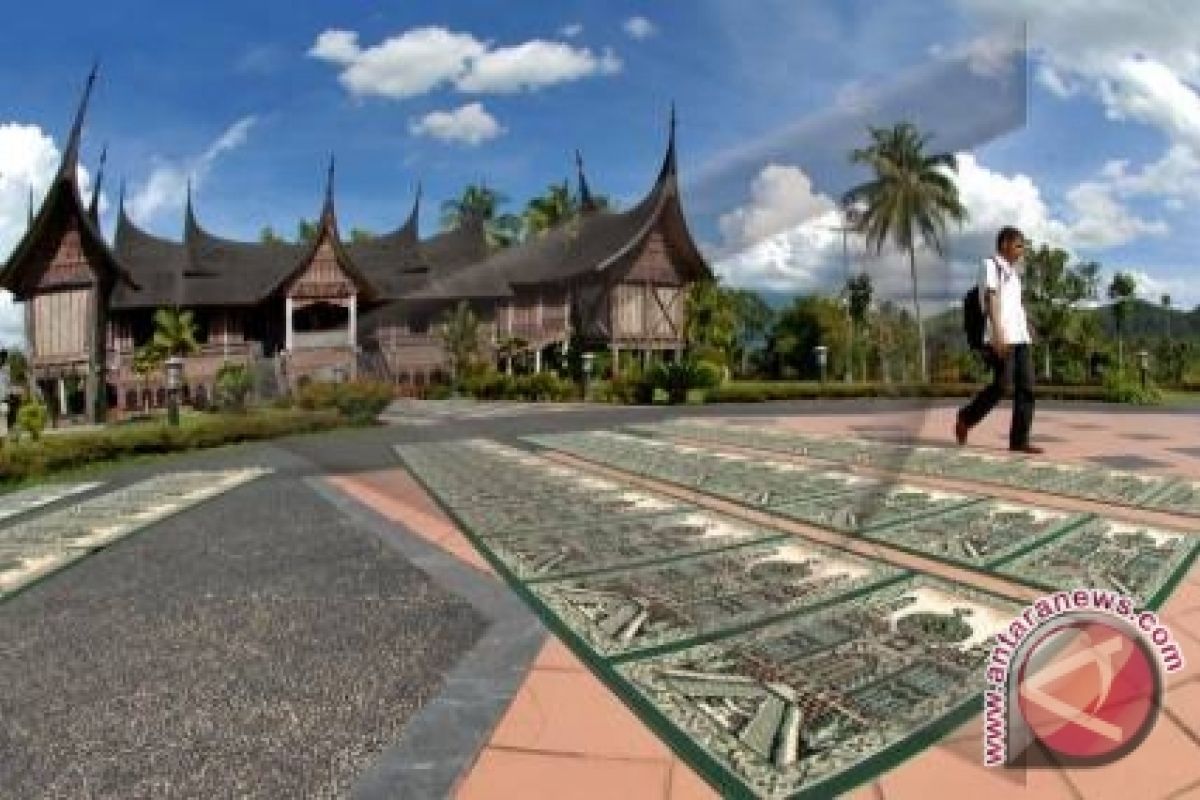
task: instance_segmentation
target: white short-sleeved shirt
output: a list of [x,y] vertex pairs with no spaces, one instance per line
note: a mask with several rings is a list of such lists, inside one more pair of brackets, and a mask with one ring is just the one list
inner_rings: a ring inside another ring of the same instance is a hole
[[986,291],[990,290],[996,292],[1000,302],[1000,324],[1003,330],[1005,340],[1009,345],[1031,343],[1031,338],[1023,302],[1021,281],[1016,269],[998,254],[983,260],[979,278],[980,296],[986,321],[985,325],[984,342],[992,341],[991,319],[986,306]]

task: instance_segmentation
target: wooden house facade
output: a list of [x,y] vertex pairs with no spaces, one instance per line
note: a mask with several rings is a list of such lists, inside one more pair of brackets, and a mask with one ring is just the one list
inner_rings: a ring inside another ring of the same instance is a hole
[[126,213],[123,188],[112,245],[100,233],[97,211],[101,175],[86,209],[77,179],[81,130],[95,77],[93,71],[76,114],[59,171],[29,228],[0,273],[0,284],[24,304],[30,364],[40,392],[62,412],[99,420],[163,404],[166,395],[163,375],[138,373],[135,352],[153,337],[155,312],[161,308],[190,309],[197,325],[199,349],[186,360],[183,400],[200,403],[212,398],[218,368],[229,361],[249,366],[261,391],[282,390],[305,378],[341,380],[364,374],[396,383],[398,392],[414,392],[446,375],[447,359],[438,330],[447,311],[465,299],[480,319],[481,348],[492,355],[505,340],[520,339],[537,369],[547,348],[565,348],[570,340],[593,350],[679,353],[684,346],[684,304],[688,284],[713,275],[689,234],[679,197],[673,113],[663,166],[645,197],[626,212],[602,211],[593,201],[580,164],[581,214],[519,245],[494,252],[488,247],[484,220],[468,218],[455,228],[422,240],[418,233],[420,189],[407,220],[393,231],[361,240],[342,241],[336,215],[332,160],[316,234],[310,244],[242,242],[215,236],[199,223],[189,188],[181,241],[162,238],[139,228]]

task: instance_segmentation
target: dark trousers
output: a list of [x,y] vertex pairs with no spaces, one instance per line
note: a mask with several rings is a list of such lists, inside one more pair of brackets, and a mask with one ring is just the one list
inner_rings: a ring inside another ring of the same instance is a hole
[[1034,412],[1034,372],[1031,348],[1029,344],[1018,344],[1010,347],[1007,358],[1000,358],[989,348],[983,351],[985,361],[993,372],[993,380],[972,399],[970,403],[959,412],[959,419],[969,427],[974,427],[994,408],[1004,395],[1005,387],[1011,384],[1013,388],[1013,413],[1009,441],[1010,447],[1019,448],[1028,445]]

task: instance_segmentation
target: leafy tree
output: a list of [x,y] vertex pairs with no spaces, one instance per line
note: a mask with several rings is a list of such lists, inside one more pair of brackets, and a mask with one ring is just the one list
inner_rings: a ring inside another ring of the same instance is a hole
[[445,201],[442,206],[441,226],[446,230],[453,229],[472,219],[478,219],[483,223],[489,247],[496,248],[507,247],[519,241],[522,224],[518,216],[506,213],[501,214],[499,209],[509,201],[507,196],[481,183],[467,185],[459,197]]
[[1130,303],[1136,292],[1137,287],[1136,280],[1130,273],[1119,271],[1114,274],[1107,291],[1109,299],[1114,301],[1112,307],[1114,319],[1117,328],[1118,348],[1118,371],[1124,372],[1124,330]]
[[301,244],[310,245],[314,243],[319,232],[318,222],[305,219],[301,219],[297,225],[297,241]]
[[446,312],[443,319],[443,324],[439,332],[450,361],[451,377],[457,389],[468,372],[479,362],[479,321],[467,300],[461,300],[455,308]]
[[954,154],[945,153],[929,155],[924,151],[931,137],[919,133],[913,125],[902,121],[890,129],[870,127],[871,143],[868,147],[854,150],[851,155],[852,162],[866,165],[874,171],[874,179],[850,189],[843,198],[844,206],[862,209],[854,215],[853,224],[856,231],[864,235],[867,243],[878,254],[889,239],[909,255],[913,302],[919,340],[921,378],[927,381],[929,376],[915,254],[917,235],[938,253],[942,255],[947,221],[962,222],[968,216],[951,175],[958,169]]
[[1065,346],[1072,322],[1081,301],[1096,299],[1099,265],[1088,263],[1072,266],[1068,264],[1069,254],[1063,250],[1043,245],[1029,251],[1026,256],[1026,268],[1023,282],[1026,305],[1043,350],[1044,378],[1051,379],[1052,354]]
[[138,348],[134,352],[132,366],[134,372],[141,378],[144,391],[148,391],[151,376],[160,370],[166,356],[164,352],[156,347],[152,340],[150,343]]
[[551,184],[544,194],[533,198],[529,201],[523,214],[523,224],[527,237],[536,237],[561,224],[574,219],[579,215],[580,209],[579,199],[570,192],[568,182],[564,181],[560,184]]
[[742,375],[749,373],[750,354],[754,348],[762,343],[769,332],[775,317],[775,313],[758,292],[743,288],[731,288],[725,290],[727,298],[731,301],[735,314],[737,331],[735,345],[738,352]]
[[1172,338],[1171,326],[1172,306],[1172,299],[1170,294],[1161,294],[1161,304],[1165,312],[1166,335],[1168,339]]
[[507,375],[512,375],[513,360],[514,356],[523,351],[529,346],[528,341],[519,336],[506,336],[499,341],[497,347],[497,353],[505,362],[505,371]]
[[722,366],[727,364],[729,355],[736,339],[738,323],[734,306],[730,301],[726,290],[715,280],[702,280],[691,285],[686,298],[685,313],[685,337],[690,348],[720,351],[724,359]]
[[286,241],[276,233],[272,226],[268,225],[261,228],[259,235],[259,241],[263,244],[281,244]]
[[[852,354],[856,347],[857,333],[866,329],[867,322],[873,296],[874,288],[870,276],[864,272],[850,278],[845,286],[844,293],[853,327],[850,332],[851,339],[846,364],[851,364]],[[862,378],[867,380],[865,362],[862,369]]]
[[199,346],[196,340],[197,330],[192,311],[175,308],[160,308],[155,312],[154,319],[155,329],[152,339],[152,347],[164,356],[186,356],[197,350]]
[[778,315],[768,339],[768,359],[776,376],[785,377],[792,373],[814,377],[819,374],[815,358],[815,348],[819,345],[827,346],[829,363],[840,363],[848,351],[849,341],[845,326],[845,313],[838,301],[827,297],[807,296],[798,298]]

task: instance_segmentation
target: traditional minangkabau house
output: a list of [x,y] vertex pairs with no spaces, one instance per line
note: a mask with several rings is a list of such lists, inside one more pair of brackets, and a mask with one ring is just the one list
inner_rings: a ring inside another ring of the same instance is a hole
[[687,285],[713,275],[689,233],[679,198],[674,112],[663,165],[647,196],[627,211],[611,212],[597,207],[579,163],[580,215],[519,245],[489,251],[484,221],[468,216],[455,228],[423,240],[418,235],[420,188],[407,220],[391,232],[354,241],[342,240],[335,208],[333,161],[329,167],[323,207],[311,243],[243,242],[220,238],[201,227],[189,189],[181,242],[142,231],[126,214],[123,189],[112,246],[104,240],[97,217],[101,174],[86,209],[77,177],[83,123],[95,76],[93,71],[74,119],[60,168],[29,228],[0,273],[0,285],[24,303],[30,367],[41,393],[64,414],[84,415],[96,421],[165,404],[164,376],[136,373],[134,351],[152,338],[157,308],[191,309],[197,325],[199,350],[187,358],[183,400],[198,404],[212,397],[218,367],[229,361],[248,365],[264,393],[293,386],[302,377],[341,380],[364,374],[395,383],[398,391],[414,392],[447,374],[447,358],[438,329],[446,312],[466,299],[480,321],[481,350],[492,358],[504,339],[521,339],[537,370],[547,349],[572,347],[620,352],[679,354],[684,347],[684,308]]

